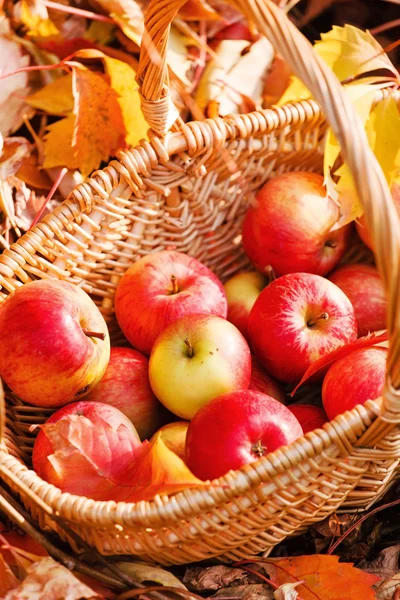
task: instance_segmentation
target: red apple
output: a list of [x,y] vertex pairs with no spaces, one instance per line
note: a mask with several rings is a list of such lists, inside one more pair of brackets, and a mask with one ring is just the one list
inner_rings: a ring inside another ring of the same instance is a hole
[[[356,226],[357,232],[365,245],[374,252],[374,245],[371,234],[368,230],[364,214],[356,221]],[[400,218],[400,184],[396,183],[392,183],[391,192],[394,203]]]
[[247,327],[248,317],[252,307],[259,294],[268,283],[268,279],[262,274],[255,271],[249,272],[238,273],[227,281],[224,286],[227,299],[228,307],[227,319],[236,326],[247,340]]
[[386,328],[386,319],[387,303],[386,296],[382,281],[376,268],[372,266],[363,264],[353,264],[341,267],[334,271],[329,277],[330,281],[336,284],[347,296],[350,300],[353,306],[358,326],[358,334],[361,338],[369,333]]
[[325,412],[321,407],[309,404],[298,404],[287,407],[292,412],[299,422],[305,434],[318,428],[321,428],[329,420]]
[[125,475],[132,462],[132,454],[141,444],[137,431],[129,419],[120,411],[112,406],[97,402],[81,401],[64,407],[53,414],[44,425],[35,440],[32,458],[33,468],[40,477],[65,492],[85,496],[97,500],[112,500],[114,485],[127,485]]
[[189,425],[189,421],[178,421],[167,424],[160,428],[158,432],[153,437],[152,442],[157,434],[160,434],[160,437],[166,446],[183,460],[185,459],[185,447],[187,431]]
[[186,464],[195,475],[202,480],[215,479],[222,476],[232,469],[237,469],[246,464],[252,462],[284,445],[289,444],[302,435],[302,429],[298,421],[287,407],[274,399],[262,393],[250,390],[241,390],[219,396],[199,410],[189,425],[186,442]]
[[227,302],[222,283],[207,267],[194,258],[175,251],[163,251],[147,255],[136,262],[125,272],[117,288],[115,298],[115,309],[118,322],[123,332],[131,344],[142,353],[149,355],[156,338],[169,324],[186,315],[198,313],[214,314],[226,319],[227,311]]
[[166,413],[165,409],[153,394],[148,377],[148,358],[134,349],[122,347],[112,347],[108,367],[102,379],[91,391],[85,399],[100,402],[111,405],[123,412],[133,423],[141,439],[149,439],[166,420]]
[[286,404],[286,396],[282,385],[270,376],[261,366],[253,354],[251,358],[252,364],[251,378],[249,386],[250,390],[258,391],[270,396],[275,399],[284,404]]
[[20,287],[10,295],[0,307],[0,375],[16,395],[32,405],[56,407],[81,398],[100,380],[106,369],[110,354],[110,344],[107,326],[99,310],[91,299],[82,289],[67,282],[53,279],[47,279],[30,282]]
[[350,230],[348,226],[331,231],[331,229],[339,219],[340,213],[338,206],[326,193],[321,175],[307,172],[290,172],[275,177],[266,183],[258,193],[256,206],[248,208],[243,225],[243,246],[246,253],[258,270],[263,271],[269,264],[278,275],[296,272],[307,272],[323,275],[333,269],[345,251]]
[[276,279],[262,291],[255,303],[249,317],[248,328],[250,345],[256,357],[268,372],[279,380],[289,383],[298,382],[312,363],[345,343],[354,341],[357,337],[357,325],[353,308],[349,299],[335,284],[317,275],[305,273],[292,273]]
[[251,372],[251,358],[250,351],[245,339],[236,327],[224,319],[213,315],[198,314],[185,316],[168,326],[156,340],[150,357],[149,370],[150,383],[155,394],[167,409],[182,419],[190,420],[200,408],[216,397],[224,393],[249,387]]
[[355,350],[334,362],[330,367],[325,376],[322,388],[322,398],[325,411],[331,421],[338,415],[353,408],[369,399],[375,399],[381,396],[385,380],[388,349],[381,347],[368,347]]

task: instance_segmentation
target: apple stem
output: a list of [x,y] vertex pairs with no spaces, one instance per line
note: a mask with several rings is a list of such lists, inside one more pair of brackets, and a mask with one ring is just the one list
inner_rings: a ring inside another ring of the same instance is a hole
[[276,275],[274,270],[272,266],[271,265],[267,265],[264,270],[266,276],[268,281],[268,283],[270,283],[276,279]]
[[261,440],[258,440],[252,447],[251,449],[252,453],[259,457],[261,457],[265,455],[267,450],[265,446],[261,443]]
[[332,249],[336,248],[336,244],[337,245],[335,241],[333,240],[327,240],[325,243],[325,247],[334,248]]
[[322,313],[316,317],[311,319],[307,322],[307,326],[310,327],[311,327],[319,322],[319,321],[324,320],[328,320],[329,316],[330,315],[326,312],[324,312]]
[[184,341],[188,348],[188,357],[191,358],[194,356],[194,351],[192,346],[188,338],[186,338],[185,341]]
[[105,340],[106,336],[106,334],[102,332],[97,332],[89,331],[85,329],[82,329],[83,333],[88,337],[91,337],[103,340]]
[[176,294],[180,292],[176,277],[173,273],[171,276],[172,288],[172,294]]

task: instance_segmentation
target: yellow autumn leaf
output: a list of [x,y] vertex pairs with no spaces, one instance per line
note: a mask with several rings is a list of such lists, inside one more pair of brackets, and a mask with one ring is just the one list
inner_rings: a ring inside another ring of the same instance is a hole
[[26,97],[25,100],[29,105],[37,109],[42,110],[50,114],[64,116],[73,110],[74,102],[72,91],[72,74],[68,74],[60,78],[59,78],[40,89],[32,95]]
[[[367,31],[363,31],[351,25],[345,25],[344,27],[334,26],[330,32],[321,35],[321,40],[314,43],[314,50],[327,64],[341,81],[366,73],[382,70],[390,71],[397,79],[400,75],[393,65],[381,46],[373,36]],[[311,94],[307,87],[298,78],[293,77],[291,83],[279,101],[279,105],[294,101],[311,98]]]
[[22,22],[28,29],[28,35],[35,37],[41,37],[43,38],[56,36],[59,34],[59,30],[50,18],[49,18],[46,6],[39,0],[22,0],[21,5],[21,13],[20,17]]
[[50,168],[60,166],[66,167],[70,169],[76,169],[80,167],[78,159],[75,150],[72,146],[73,133],[75,121],[75,117],[72,113],[67,117],[62,119],[48,126],[46,135],[44,137],[44,157],[43,168]]
[[372,110],[366,125],[366,130],[370,146],[379,162],[381,167],[390,187],[400,174],[400,115],[397,103],[394,98],[388,98],[375,106]]
[[112,86],[118,96],[117,100],[121,108],[123,118],[127,133],[126,138],[127,145],[136,146],[141,139],[148,139],[147,134],[149,127],[143,115],[140,104],[140,100],[138,90],[138,85],[135,80],[136,73],[129,65],[124,62],[105,55],[103,60]]
[[[329,129],[326,138],[324,152],[324,182],[329,196],[339,204],[340,212],[340,217],[331,230],[338,229],[356,218],[362,214],[363,210],[356,193],[354,183],[350,171],[345,163],[333,173],[340,178],[337,184],[333,182],[332,175],[332,169],[340,153],[340,146],[331,129]],[[348,86],[345,89],[363,125],[367,122],[370,114],[373,101],[375,94],[375,90],[372,86],[360,84]]]

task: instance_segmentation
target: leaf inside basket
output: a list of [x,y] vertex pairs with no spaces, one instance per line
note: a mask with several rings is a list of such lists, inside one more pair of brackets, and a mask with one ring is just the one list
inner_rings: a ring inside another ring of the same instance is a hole
[[388,332],[386,331],[382,333],[375,333],[358,339],[354,342],[342,346],[312,363],[307,370],[300,381],[291,393],[292,398],[301,385],[311,377],[323,369],[325,369],[338,359],[343,357],[354,350],[360,349],[364,347],[375,346],[387,341],[389,339]]

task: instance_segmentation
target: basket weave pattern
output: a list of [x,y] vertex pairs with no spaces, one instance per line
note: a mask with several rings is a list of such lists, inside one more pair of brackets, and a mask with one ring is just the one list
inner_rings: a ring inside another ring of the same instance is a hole
[[[276,7],[266,0],[237,1],[236,5],[251,17],[313,91],[320,104],[312,100],[245,115],[182,124],[162,136],[170,123],[166,62],[152,63],[144,45],[139,76],[147,115],[154,132],[149,141],[118,154],[117,159],[77,187],[68,200],[0,256],[1,299],[18,286],[38,277],[56,277],[75,282],[91,295],[106,317],[114,343],[124,342],[113,314],[113,297],[118,281],[129,264],[146,253],[171,248],[196,256],[224,280],[247,264],[240,245],[241,219],[256,190],[273,175],[290,170],[322,171],[323,136],[329,121],[341,143],[344,156],[353,171],[368,222],[375,234],[377,262],[388,292],[391,341],[388,365],[388,383],[382,402],[369,401],[286,447],[218,480],[208,488],[195,489],[132,504],[94,501],[64,493],[38,478],[28,467],[33,440],[29,424],[43,422],[48,412],[24,405],[10,394],[7,398],[7,421],[0,453],[0,475],[18,494],[42,527],[50,527],[68,540],[60,525],[50,517],[57,512],[75,531],[105,554],[133,554],[166,565],[197,561],[217,555],[224,561],[251,556],[270,549],[290,534],[296,533],[339,509],[356,510],[373,504],[396,478],[400,458],[399,401],[395,388],[399,383],[397,294],[399,245],[398,222],[382,173],[365,142],[365,135],[335,78],[317,61],[308,44]],[[149,39],[165,59],[165,42],[172,16],[185,1],[152,0],[146,18]],[[383,102],[388,92],[377,92],[376,102]]]

